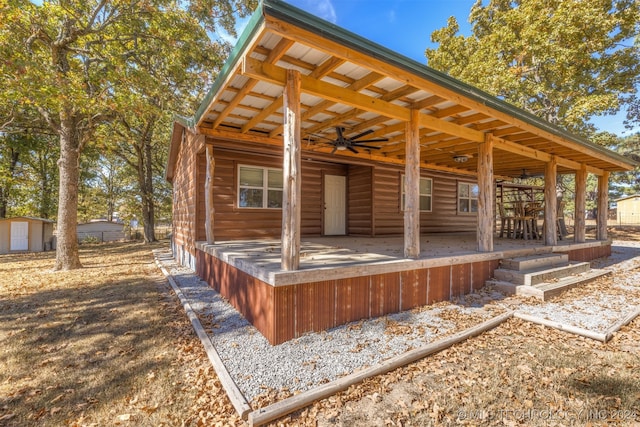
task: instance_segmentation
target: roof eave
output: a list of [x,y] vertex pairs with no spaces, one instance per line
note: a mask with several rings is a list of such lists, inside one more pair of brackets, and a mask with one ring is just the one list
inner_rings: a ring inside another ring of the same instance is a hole
[[214,82],[211,88],[200,104],[192,120],[195,125],[200,125],[204,115],[208,111],[218,92],[234,71],[250,46],[250,42],[254,39],[255,34],[263,27],[265,16],[265,8],[263,3],[260,3],[252,15],[231,53]]
[[584,138],[569,132],[538,117],[531,113],[510,104],[484,91],[398,53],[338,26],[303,11],[280,0],[263,0],[263,14],[272,17],[315,33],[344,46],[407,71],[495,110],[514,117],[527,123],[539,129],[571,142],[584,146],[626,165],[627,171],[639,165],[628,158],[594,143]]

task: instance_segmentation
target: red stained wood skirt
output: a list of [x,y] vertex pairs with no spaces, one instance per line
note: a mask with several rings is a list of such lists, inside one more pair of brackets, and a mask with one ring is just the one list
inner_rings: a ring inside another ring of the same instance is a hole
[[[197,274],[224,297],[274,345],[299,337],[305,333],[324,330],[354,321],[381,316],[451,299],[480,289],[492,276],[494,271],[499,265],[499,260],[483,261],[436,267],[298,284],[285,286],[272,286],[201,250],[197,250],[196,257]],[[568,251],[570,261],[587,261],[611,254],[611,245],[604,245],[596,247]]]

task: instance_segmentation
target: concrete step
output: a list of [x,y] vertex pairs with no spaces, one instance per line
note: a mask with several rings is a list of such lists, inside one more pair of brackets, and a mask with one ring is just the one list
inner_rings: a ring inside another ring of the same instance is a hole
[[535,255],[505,259],[501,261],[501,268],[503,269],[520,271],[537,269],[542,268],[550,268],[568,265],[568,254],[540,254]]
[[609,274],[611,271],[605,270],[592,269],[592,270],[565,277],[547,282],[543,282],[532,286],[528,285],[516,284],[510,282],[497,280],[489,280],[485,283],[494,287],[495,289],[508,295],[517,295],[535,297],[545,301],[567,290],[577,286],[591,281],[599,277]]
[[545,301],[569,289],[592,281],[599,277],[607,275],[611,273],[609,270],[596,269],[592,269],[589,271],[573,276],[566,277],[556,281],[540,283],[532,287],[542,294],[541,299]]
[[541,283],[589,271],[591,265],[587,262],[577,262],[563,266],[551,268],[537,269],[518,271],[499,268],[495,270],[493,274],[495,279],[506,282],[510,282],[517,285],[523,285],[532,286]]

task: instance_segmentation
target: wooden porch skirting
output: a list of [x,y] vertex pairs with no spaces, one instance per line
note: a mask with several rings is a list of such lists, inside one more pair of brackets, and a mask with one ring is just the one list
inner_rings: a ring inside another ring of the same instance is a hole
[[[266,275],[258,278],[254,270],[250,273],[221,259],[210,246],[199,244],[196,253],[196,273],[225,298],[274,345],[287,341],[313,331],[317,332],[358,320],[377,317],[451,299],[481,289],[499,265],[501,259],[543,252],[567,252],[571,261],[587,261],[611,255],[611,242],[591,242],[583,244],[536,248],[481,254],[463,255],[455,257],[413,260],[385,264],[387,272],[377,272],[381,264],[360,266],[357,275],[349,277],[327,274],[315,274],[326,279],[289,284],[267,283]],[[296,272],[286,272],[286,282],[291,282]],[[302,279],[310,277],[311,270],[300,271]],[[449,265],[440,265],[448,259]],[[354,270],[353,266],[343,268]]]

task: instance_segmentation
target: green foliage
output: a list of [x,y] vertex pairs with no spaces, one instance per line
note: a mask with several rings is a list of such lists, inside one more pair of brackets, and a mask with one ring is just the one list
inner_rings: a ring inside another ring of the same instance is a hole
[[472,35],[465,37],[458,34],[459,28],[455,18],[450,18],[447,26],[432,33],[432,41],[439,44],[438,48],[425,50],[429,65],[480,88],[553,123],[581,133],[590,129],[587,120],[592,116],[616,112],[635,90],[640,78],[640,50],[630,42],[637,33],[640,20],[640,3],[634,0],[491,0],[487,6],[478,0],[472,8],[469,19],[472,25]]
[[57,186],[58,172],[56,162],[58,156],[57,141],[50,135],[39,134],[34,135],[20,131],[13,133],[0,134],[0,217],[7,216],[33,216],[47,218],[55,218],[57,199]]
[[[135,164],[136,175],[145,177],[139,184],[142,209],[153,209],[153,182],[157,169],[152,166],[153,149],[164,150],[159,144],[149,147],[155,136],[167,132],[160,128],[170,126],[167,111],[193,111],[194,101],[209,84],[230,47],[210,38],[219,27],[232,34],[236,15],[242,16],[255,8],[257,0],[193,0],[184,2],[172,0],[54,0],[37,3],[26,0],[1,0],[0,8],[0,133],[8,127],[22,126],[22,117],[37,114],[59,138],[59,205],[58,222],[60,231],[56,268],[74,268],[78,266],[77,249],[73,241],[79,203],[84,217],[96,211],[102,199],[99,190],[80,181],[96,179],[78,168],[86,162],[86,152],[97,146],[105,154],[122,150],[140,159],[140,147],[144,147],[144,161],[140,163],[125,155],[120,158]],[[119,132],[100,132],[100,126],[121,128]],[[78,189],[85,191],[78,203]]]

